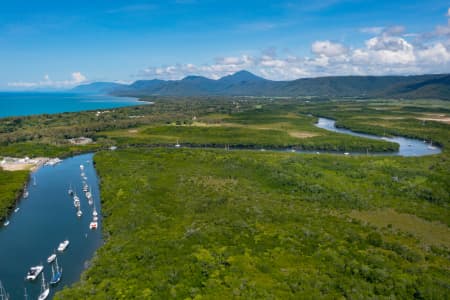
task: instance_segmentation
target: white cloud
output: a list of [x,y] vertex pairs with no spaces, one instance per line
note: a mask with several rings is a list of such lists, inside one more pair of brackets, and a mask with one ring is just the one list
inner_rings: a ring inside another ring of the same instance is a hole
[[10,82],[6,85],[10,86],[8,87],[23,88],[69,88],[77,85],[87,81],[87,78],[80,72],[73,72],[71,75],[71,79],[67,80],[53,81],[48,74],[44,74],[44,78],[42,81],[32,82],[25,82],[21,81],[15,82]]
[[430,64],[434,65],[445,64],[450,62],[450,50],[447,48],[441,43],[437,43],[427,48],[423,49],[422,49],[417,52],[418,59],[419,59],[421,63],[426,64]]
[[327,40],[325,41],[317,41],[313,43],[311,49],[314,54],[320,55],[324,55],[328,57],[332,57],[342,55],[346,53],[347,52],[347,48],[341,44],[331,42]]

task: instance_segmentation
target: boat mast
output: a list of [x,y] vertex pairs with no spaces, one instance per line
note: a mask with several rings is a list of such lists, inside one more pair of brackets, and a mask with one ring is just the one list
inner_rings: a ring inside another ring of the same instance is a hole
[[3,286],[2,282],[0,280],[0,299],[3,300],[8,300],[9,298],[8,293],[7,295],[6,290]]

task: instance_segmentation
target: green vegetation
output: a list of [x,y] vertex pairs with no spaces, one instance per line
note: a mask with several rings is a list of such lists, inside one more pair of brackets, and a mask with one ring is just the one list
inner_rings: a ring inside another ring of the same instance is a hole
[[136,146],[141,145],[152,146],[173,146],[177,140],[184,145],[197,146],[222,147],[227,146],[241,148],[264,148],[281,149],[291,148],[307,150],[350,151],[392,152],[398,150],[398,145],[390,142],[373,140],[335,133],[320,129],[315,126],[316,118],[293,113],[290,109],[294,106],[268,103],[266,108],[250,108],[245,111],[223,116],[213,115],[212,119],[209,115],[199,117],[196,122],[190,122],[183,124],[175,122],[163,125],[149,126],[132,130],[126,130],[106,132],[101,136],[111,138],[119,145]]
[[[107,299],[138,298],[217,299],[237,297],[256,299],[267,298],[299,299],[308,298],[405,298],[444,299],[449,292],[449,250],[442,247],[424,248],[419,239],[388,227],[374,228],[347,216],[354,209],[372,210],[376,208],[390,207],[449,224],[449,189],[447,172],[449,165],[447,161],[374,157],[347,157],[303,155],[284,153],[190,149],[130,149],[118,151],[97,153],[95,157],[96,167],[102,180],[102,206],[107,243],[99,250],[91,268],[83,276],[82,281],[56,295],[58,299]],[[437,163],[441,164],[439,172],[428,167]],[[395,174],[399,177],[398,181],[391,178]]]
[[0,222],[2,222],[7,216],[14,206],[14,202],[19,196],[22,191],[24,183],[27,180],[29,172],[27,171],[4,171],[0,168]]
[[[110,110],[102,113],[89,112],[0,119],[0,155],[21,156],[65,156],[88,151],[99,151],[94,158],[101,181],[103,224],[106,243],[101,247],[79,283],[57,294],[56,299],[89,299],[156,298],[199,299],[246,298],[319,299],[323,298],[382,299],[394,298],[445,299],[450,293],[449,261],[450,191],[450,147],[449,102],[433,100],[314,101],[309,99],[205,98],[187,99],[149,98],[155,104]],[[430,141],[443,147],[441,155],[419,157],[311,155],[276,152],[244,151],[227,151],[222,148],[293,148],[297,149],[382,152],[397,150],[396,144],[333,133],[313,126],[319,116],[334,118],[339,126],[379,135],[404,135]],[[0,172],[0,209],[7,212],[27,178],[28,172]],[[70,145],[68,137],[90,136],[95,143],[83,146]],[[198,149],[172,149],[177,141]],[[118,151],[100,151],[112,145],[120,146]],[[200,149],[202,147],[216,147],[221,149]]]

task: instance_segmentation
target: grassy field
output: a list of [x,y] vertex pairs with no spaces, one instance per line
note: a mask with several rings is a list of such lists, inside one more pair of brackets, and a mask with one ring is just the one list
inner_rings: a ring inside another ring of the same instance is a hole
[[[366,225],[353,215],[355,210],[367,211],[389,208],[407,212],[420,220],[429,219],[428,226],[447,227],[450,217],[448,206],[448,183],[427,167],[437,162],[432,159],[413,164],[410,159],[321,156],[266,152],[189,149],[130,149],[121,151],[97,153],[95,157],[96,167],[101,178],[102,206],[107,243],[98,251],[92,266],[75,286],[58,294],[56,299],[110,299],[137,298],[218,299],[240,297],[245,299],[278,298],[289,299],[356,298],[405,298],[444,299],[449,292],[450,279],[447,272],[450,265],[448,249],[441,246],[423,247],[428,242],[395,228]],[[411,183],[417,183],[417,177],[422,178],[420,185],[411,190]],[[392,173],[400,176],[400,182],[392,181]]]
[[100,133],[113,140],[119,145],[126,146],[143,146],[172,146],[178,141],[182,144],[192,146],[223,147],[228,146],[238,148],[292,148],[306,150],[351,151],[391,152],[399,149],[397,144],[384,141],[378,141],[330,132],[313,126],[317,118],[290,112],[288,107],[268,105],[267,108],[250,109],[246,112],[220,116],[216,115],[200,117],[194,122],[186,124],[169,123],[164,125],[148,126]]

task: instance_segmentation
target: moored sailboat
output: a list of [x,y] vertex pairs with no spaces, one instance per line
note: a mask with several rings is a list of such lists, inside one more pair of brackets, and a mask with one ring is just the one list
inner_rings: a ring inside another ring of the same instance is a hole
[[72,188],[71,183],[68,190],[68,193],[71,197],[74,193],[74,192]]
[[82,212],[80,208],[80,206],[78,206],[77,209],[77,214],[76,212],[77,217],[81,217],[82,216]]
[[40,296],[39,294],[38,300],[43,300],[47,298],[49,294],[50,290],[49,286],[45,281],[45,277],[43,272],[42,277],[42,282]]
[[62,275],[62,269],[63,268],[59,267],[57,258],[55,259],[55,263],[56,264],[52,265],[52,277],[50,281],[50,284],[53,285],[57,284],[61,279]]

